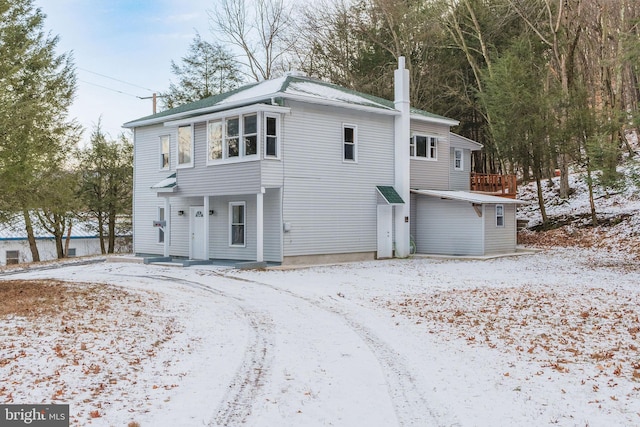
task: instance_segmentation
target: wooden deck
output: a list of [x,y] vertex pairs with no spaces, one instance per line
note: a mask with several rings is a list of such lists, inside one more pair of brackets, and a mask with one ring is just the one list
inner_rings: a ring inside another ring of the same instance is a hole
[[483,174],[472,173],[470,177],[470,190],[473,191],[498,196],[514,199],[516,198],[517,190],[517,180],[515,175]]

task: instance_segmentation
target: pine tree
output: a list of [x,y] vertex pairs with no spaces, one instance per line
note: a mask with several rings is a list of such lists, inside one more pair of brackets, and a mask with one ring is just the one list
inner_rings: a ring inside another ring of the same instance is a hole
[[45,16],[40,9],[34,7],[33,0],[0,0],[0,92],[0,181],[3,187],[0,197],[0,212],[22,212],[25,221],[31,250],[34,261],[38,261],[39,257],[31,224],[30,211],[39,207],[41,199],[46,196],[40,183],[48,170],[57,168],[66,158],[71,148],[69,143],[78,132],[78,126],[67,118],[67,114],[76,89],[76,77],[72,59],[69,54],[58,55],[55,51],[59,39],[44,32],[43,28]]
[[162,94],[166,108],[173,108],[191,102],[229,91],[237,87],[242,82],[238,66],[231,53],[221,45],[211,43],[202,39],[198,32],[189,47],[187,55],[183,57],[181,65],[171,62],[171,71],[178,79],[177,83],[171,83],[168,92]]
[[[88,217],[96,221],[102,253],[114,253],[118,221],[119,216],[131,214],[133,179],[133,145],[123,134],[118,141],[110,140],[102,130],[99,122],[93,131],[90,139],[91,145],[77,154],[80,165],[80,196],[83,200]],[[107,239],[108,246],[104,247]]]

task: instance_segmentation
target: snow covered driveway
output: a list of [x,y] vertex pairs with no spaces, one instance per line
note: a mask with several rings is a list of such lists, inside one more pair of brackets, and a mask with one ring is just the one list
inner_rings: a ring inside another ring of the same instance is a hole
[[[92,380],[101,392],[82,399],[68,392],[60,402],[71,404],[72,425],[117,426],[204,426],[210,425],[291,426],[526,426],[554,425],[575,426],[628,426],[640,424],[640,326],[638,302],[640,271],[635,261],[616,254],[578,250],[559,250],[522,257],[477,261],[419,259],[382,261],[279,271],[244,271],[212,266],[182,268],[122,263],[101,263],[20,273],[5,279],[55,279],[74,282],[111,284],[134,295],[149,294],[154,298],[124,299],[149,315],[154,325],[164,325],[162,339],[154,338],[152,355],[134,363],[121,363],[113,349],[122,340],[105,336],[104,350],[93,351],[105,365],[99,373],[59,366],[51,376],[67,390],[84,388]],[[0,382],[10,385],[0,395],[0,403],[10,394],[16,403],[51,403],[51,394],[39,392],[46,384],[33,387],[28,378],[48,370],[56,357],[34,346],[23,359],[31,361],[31,368],[0,364]],[[128,331],[132,349],[157,331],[132,323]],[[21,319],[0,319],[9,328]],[[124,324],[125,310],[112,320]]]

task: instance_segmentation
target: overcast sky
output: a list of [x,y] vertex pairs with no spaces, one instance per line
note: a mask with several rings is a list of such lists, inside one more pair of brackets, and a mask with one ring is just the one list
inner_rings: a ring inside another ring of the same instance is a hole
[[170,77],[170,60],[179,61],[187,52],[189,45],[198,30],[205,39],[211,39],[207,10],[213,6],[215,0],[35,0],[35,4],[46,14],[45,27],[54,35],[59,35],[58,53],[73,51],[78,79],[78,88],[75,101],[70,111],[71,117],[75,117],[85,129],[83,139],[87,140],[93,127],[102,115],[102,129],[115,139],[123,130],[121,124],[152,113],[152,101],[137,99],[168,89]]

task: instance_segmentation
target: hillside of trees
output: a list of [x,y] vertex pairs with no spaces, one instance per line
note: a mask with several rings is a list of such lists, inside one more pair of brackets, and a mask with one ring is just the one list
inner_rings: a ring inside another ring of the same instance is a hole
[[[484,149],[472,159],[475,172],[516,174],[523,183],[536,182],[538,207],[543,224],[549,221],[546,211],[544,183],[559,171],[557,197],[567,199],[571,194],[570,173],[583,174],[591,204],[590,221],[595,225],[599,220],[593,194],[626,185],[618,169],[637,161],[637,144],[640,56],[640,2],[633,0],[322,0],[314,3],[277,0],[222,0],[210,3],[210,34],[196,34],[185,57],[167,64],[174,76],[161,96],[166,109],[229,90],[244,83],[276,77],[293,69],[349,88],[389,99],[393,98],[392,75],[399,56],[405,56],[411,77],[411,105],[461,121],[455,132],[484,144]],[[131,214],[132,146],[126,137],[111,138],[96,127],[86,148],[77,149],[83,130],[67,112],[77,88],[73,56],[56,52],[57,37],[43,32],[44,13],[33,5],[33,0],[0,0],[0,183],[0,222],[9,215],[23,214],[29,236],[32,211],[60,242],[74,217],[85,215],[98,222],[106,252],[111,251],[116,216]]]

